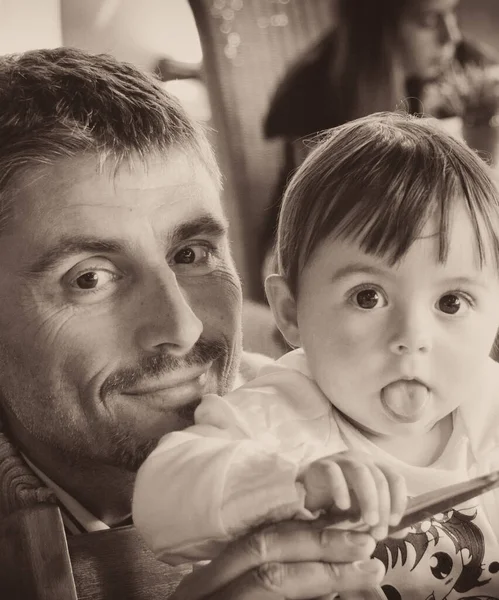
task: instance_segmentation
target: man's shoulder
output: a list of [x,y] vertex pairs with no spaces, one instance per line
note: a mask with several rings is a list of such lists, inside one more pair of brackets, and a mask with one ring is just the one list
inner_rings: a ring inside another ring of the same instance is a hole
[[241,358],[238,376],[235,383],[235,387],[238,387],[250,381],[256,377],[262,367],[272,364],[274,362],[272,358],[259,353],[249,352],[244,351]]

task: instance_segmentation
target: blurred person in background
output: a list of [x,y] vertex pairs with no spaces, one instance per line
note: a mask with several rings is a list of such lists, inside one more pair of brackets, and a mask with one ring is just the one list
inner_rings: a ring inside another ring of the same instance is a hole
[[292,64],[278,85],[270,104],[264,123],[264,133],[267,138],[282,138],[284,142],[284,160],[269,209],[262,241],[262,269],[264,276],[273,270],[272,249],[282,193],[291,174],[307,153],[306,137],[356,118],[380,111],[404,109],[413,114],[425,113],[440,118],[456,116],[466,107],[449,96],[449,86],[440,85],[457,71],[473,66],[485,69],[499,61],[491,50],[463,38],[456,13],[459,0],[336,0],[332,5],[334,27]]

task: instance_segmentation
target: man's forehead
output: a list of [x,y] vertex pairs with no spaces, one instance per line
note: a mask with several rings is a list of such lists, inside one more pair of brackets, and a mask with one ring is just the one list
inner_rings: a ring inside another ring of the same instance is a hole
[[218,187],[216,179],[193,151],[182,151],[172,148],[168,154],[152,153],[147,157],[141,157],[134,155],[118,162],[111,157],[104,159],[94,154],[82,155],[63,159],[46,166],[44,165],[25,173],[23,179],[27,186],[43,184],[51,186],[53,190],[69,190],[74,187],[86,183],[89,179],[104,186],[111,183],[116,190],[144,190],[187,185],[193,182],[205,183],[214,187]]
[[16,182],[16,199],[12,206],[14,220],[24,220],[30,217],[44,219],[52,213],[76,213],[93,209],[99,212],[114,210],[133,211],[137,214],[157,211],[212,212],[223,218],[217,180],[196,156],[174,150],[166,157],[152,154],[150,158],[126,161],[115,167],[109,162],[102,165],[97,156],[82,156],[59,161],[52,165],[36,169],[26,174]]
[[206,168],[193,169],[191,158],[180,157],[170,161],[155,161],[123,165],[113,174],[96,168],[96,161],[80,160],[58,164],[33,178],[25,188],[21,187],[13,204],[11,217],[0,239],[0,245],[9,253],[10,269],[17,269],[20,263],[23,269],[32,273],[47,272],[67,258],[80,254],[108,253],[150,256],[163,253],[187,240],[199,237],[226,238],[228,225],[221,207],[217,183]]

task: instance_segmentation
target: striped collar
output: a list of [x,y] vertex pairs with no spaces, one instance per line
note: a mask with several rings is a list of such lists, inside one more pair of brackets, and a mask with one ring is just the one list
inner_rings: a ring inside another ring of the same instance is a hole
[[23,453],[23,458],[36,475],[53,491],[58,500],[64,525],[68,533],[73,534],[106,530],[110,527],[92,514],[70,495],[54,482],[44,473],[38,469]]

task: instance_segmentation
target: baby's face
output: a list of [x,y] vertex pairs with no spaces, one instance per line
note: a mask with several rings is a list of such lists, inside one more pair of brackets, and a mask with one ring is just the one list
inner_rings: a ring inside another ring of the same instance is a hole
[[499,276],[492,256],[486,255],[485,264],[480,268],[474,231],[464,207],[455,210],[450,223],[450,246],[447,262],[438,263],[439,240],[436,223],[431,221],[400,262],[391,267],[386,260],[363,252],[354,241],[327,240],[319,247],[300,277],[296,306],[300,342],[307,354],[311,371],[322,390],[335,406],[363,429],[375,435],[407,435],[425,432],[463,403],[476,401],[490,365],[489,355],[499,323]]

